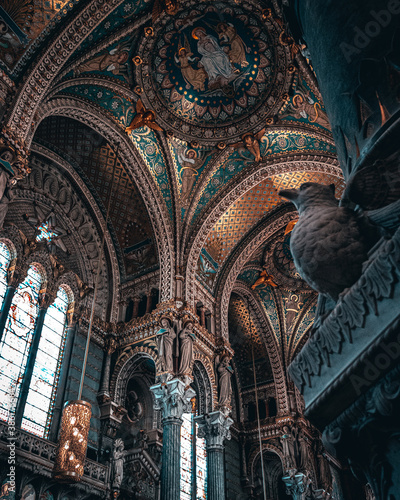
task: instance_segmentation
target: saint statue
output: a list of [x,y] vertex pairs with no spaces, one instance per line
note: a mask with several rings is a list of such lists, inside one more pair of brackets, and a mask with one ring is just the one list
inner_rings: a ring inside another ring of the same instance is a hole
[[175,329],[173,327],[170,318],[166,317],[162,317],[160,323],[161,327],[157,334],[160,338],[160,342],[159,353],[162,363],[162,367],[164,371],[173,372],[173,346],[176,335]]
[[121,438],[118,438],[114,443],[113,451],[112,464],[113,479],[112,483],[112,487],[119,489],[121,486],[123,478],[123,471],[125,451],[124,450],[124,444]]
[[283,450],[284,458],[285,463],[284,464],[286,470],[292,469],[296,469],[296,464],[295,437],[292,431],[287,426],[283,426],[283,433],[280,438]]
[[190,375],[190,369],[193,358],[193,344],[195,340],[195,335],[193,331],[193,321],[187,321],[179,334],[180,346],[180,353],[179,374],[183,374]]
[[217,370],[219,378],[219,404],[223,406],[230,404],[232,392],[231,378],[233,371],[230,365],[230,360],[228,356],[224,356],[221,361],[217,366]]

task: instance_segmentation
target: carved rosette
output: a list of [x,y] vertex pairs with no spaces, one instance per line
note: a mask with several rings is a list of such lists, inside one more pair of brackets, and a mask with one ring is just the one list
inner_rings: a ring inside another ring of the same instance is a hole
[[195,392],[192,388],[188,387],[179,379],[175,378],[166,382],[152,386],[150,389],[153,393],[155,398],[155,409],[162,411],[162,420],[173,419],[181,419],[183,413],[191,411],[191,399],[195,396]]
[[214,448],[222,448],[224,443],[225,439],[230,440],[231,438],[230,428],[233,422],[232,418],[225,416],[221,411],[216,411],[207,415],[196,417],[195,420],[199,427],[198,432],[199,437],[203,437],[206,439],[207,449]]

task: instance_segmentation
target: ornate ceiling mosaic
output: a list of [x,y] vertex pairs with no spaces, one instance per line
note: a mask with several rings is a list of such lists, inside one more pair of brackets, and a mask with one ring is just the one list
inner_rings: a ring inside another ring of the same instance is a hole
[[[50,117],[41,123],[37,131],[36,139],[41,143],[61,154],[63,153],[73,160],[81,175],[90,188],[105,216],[105,208],[111,194],[112,198],[110,213],[110,218],[113,230],[117,240],[117,245],[123,276],[127,277],[155,268],[157,264],[156,249],[152,227],[139,191],[132,181],[124,166],[118,160],[115,167],[115,153],[112,147],[100,136],[87,127],[70,119],[58,117]],[[112,195],[111,186],[113,182]]]
[[144,37],[136,55],[144,62],[136,66],[136,80],[145,91],[143,98],[145,106],[156,111],[162,128],[169,130],[182,139],[202,140],[212,144],[222,140],[239,138],[249,130],[258,131],[264,127],[266,118],[277,113],[283,104],[282,95],[289,91],[291,79],[286,77],[286,68],[289,62],[289,50],[278,42],[282,28],[272,18],[264,19],[258,3],[250,1],[243,5],[233,5],[223,2],[200,2],[190,1],[172,18],[163,18],[163,22],[154,25],[154,36]]
[[[252,227],[267,213],[271,210],[278,204],[284,201],[278,195],[279,189],[294,188],[299,187],[302,183],[307,182],[335,183],[338,196],[340,196],[344,187],[343,181],[333,176],[321,173],[311,172],[295,172],[286,174],[279,174],[263,181],[257,186],[250,190],[232,205],[218,221],[208,236],[205,248],[215,261],[221,266],[235,245],[245,234]],[[222,241],[217,247],[216,251],[215,241]]]

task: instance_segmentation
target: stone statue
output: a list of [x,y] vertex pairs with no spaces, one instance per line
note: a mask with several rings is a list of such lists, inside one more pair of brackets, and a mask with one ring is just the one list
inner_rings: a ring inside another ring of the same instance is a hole
[[230,366],[230,360],[228,356],[224,356],[217,366],[217,370],[219,378],[219,404],[223,406],[230,404],[232,392],[231,379],[233,372],[232,368]]
[[299,189],[289,189],[280,191],[279,195],[292,201],[299,212],[299,220],[291,234],[290,248],[297,269],[302,278],[314,289],[325,296],[337,301],[340,293],[354,284],[361,275],[363,262],[368,259],[368,252],[380,237],[377,231],[368,221],[367,217],[358,214],[352,210],[344,207],[339,207],[335,195],[335,184],[325,185],[309,182],[301,185]]
[[0,155],[0,230],[3,229],[4,221],[8,210],[8,206],[12,198],[11,191],[16,182],[12,165],[15,160],[15,157],[11,150],[5,149]]
[[295,436],[291,430],[287,426],[283,426],[283,433],[280,438],[283,450],[284,458],[284,466],[285,470],[296,469],[296,451]]
[[307,443],[307,439],[304,433],[302,431],[298,437],[298,445],[299,461],[298,459],[300,469],[303,470],[307,470],[309,463],[309,448]]
[[183,374],[190,375],[190,369],[193,358],[193,344],[195,340],[195,335],[193,331],[193,321],[188,321],[184,324],[184,328],[180,331],[179,335],[180,345],[180,353],[179,374]]
[[131,390],[128,394],[126,403],[128,419],[132,422],[136,422],[142,417],[143,413],[143,406],[139,399],[138,395],[135,391]]
[[123,478],[124,457],[125,455],[123,439],[119,438],[114,442],[112,462],[112,472],[113,474],[112,487],[119,489],[121,486]]
[[159,353],[162,363],[163,370],[166,371],[173,372],[173,346],[176,335],[175,329],[173,327],[170,318],[163,316],[160,322],[161,328],[157,333],[160,337],[160,342]]

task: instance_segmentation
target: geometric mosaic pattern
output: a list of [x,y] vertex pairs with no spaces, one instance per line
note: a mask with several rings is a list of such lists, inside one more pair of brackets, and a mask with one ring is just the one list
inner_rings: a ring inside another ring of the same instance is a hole
[[[280,203],[285,202],[278,194],[280,189],[293,188],[298,188],[303,182],[314,182],[327,184],[335,183],[336,187],[336,196],[340,197],[344,188],[344,184],[342,180],[334,176],[321,173],[309,172],[293,172],[291,173],[279,174],[265,180],[255,187],[251,189],[232,205],[217,222],[208,236],[205,248],[215,261],[220,265],[223,263],[233,248],[250,228],[254,226],[262,217]],[[217,246],[218,252],[214,253]]]

